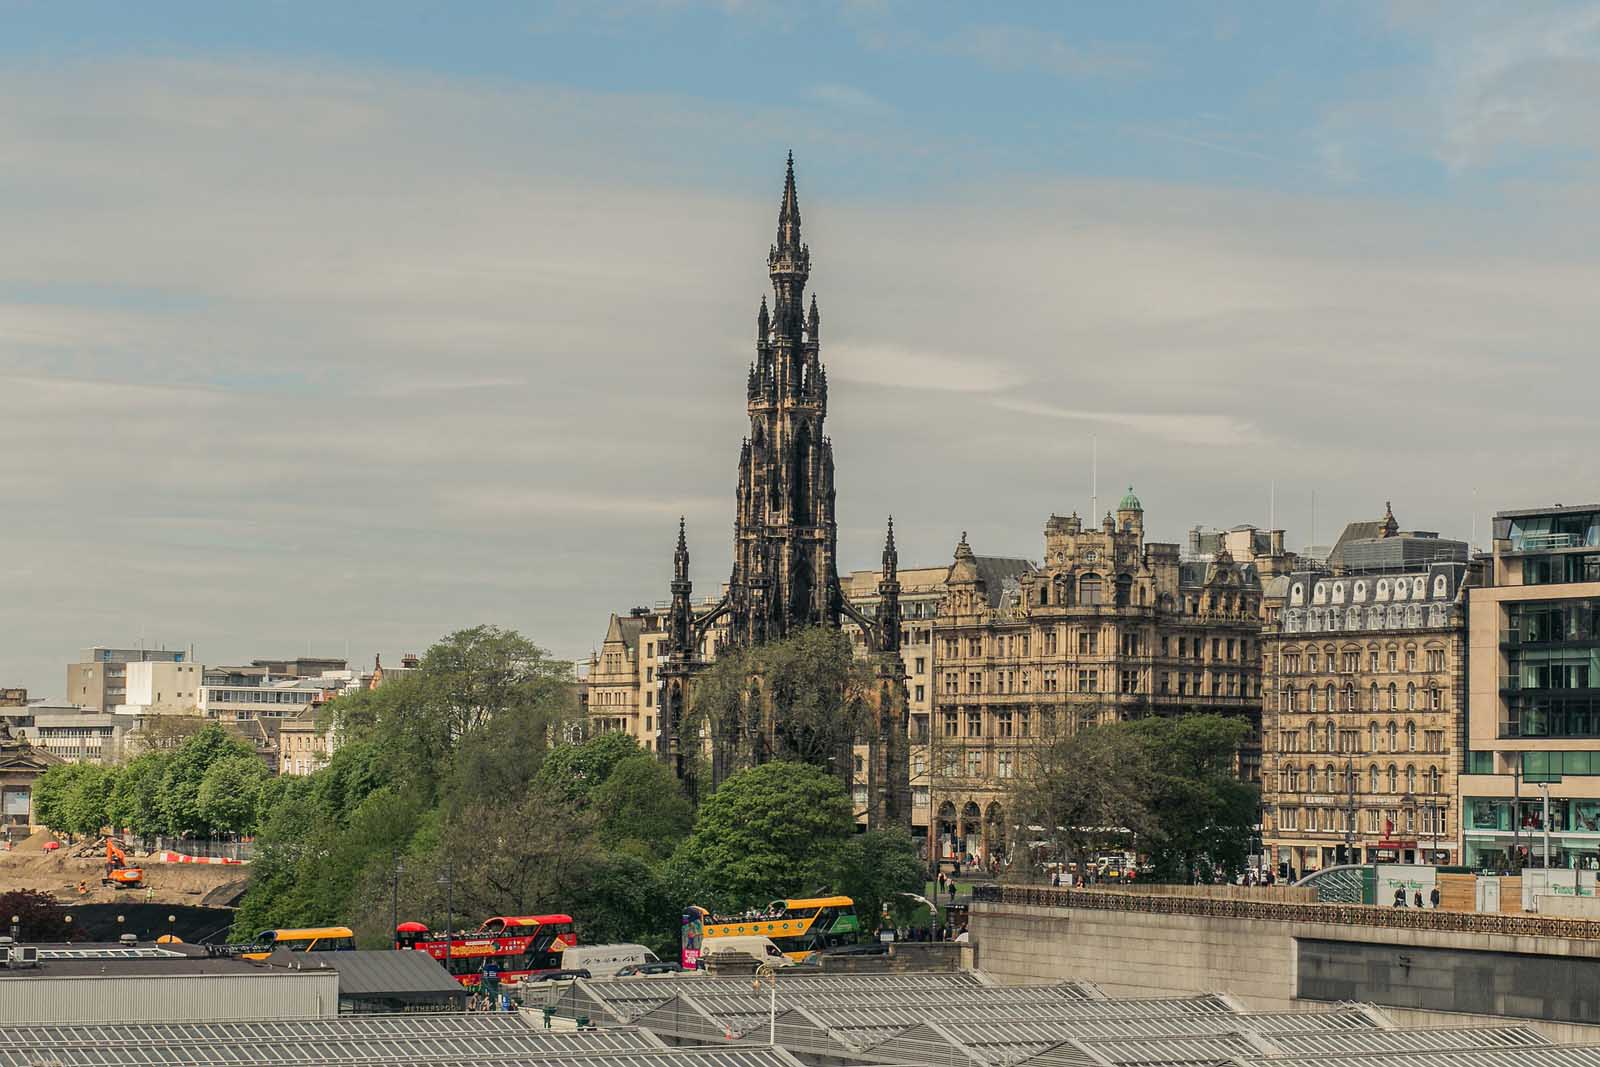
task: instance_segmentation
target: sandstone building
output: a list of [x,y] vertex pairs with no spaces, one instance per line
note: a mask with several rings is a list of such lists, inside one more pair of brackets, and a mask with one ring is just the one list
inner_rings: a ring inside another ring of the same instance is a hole
[[[1016,843],[1005,809],[1014,778],[1026,773],[1031,752],[1082,726],[1160,714],[1211,712],[1239,716],[1259,725],[1261,586],[1257,564],[1236,562],[1223,542],[1208,560],[1182,561],[1178,545],[1145,541],[1143,506],[1131,490],[1099,525],[1086,524],[1077,516],[1052,516],[1045,525],[1043,565],[1010,571],[985,568],[963,535],[945,580],[946,592],[933,626],[934,691],[927,755],[932,811],[929,846],[933,855],[996,858]],[[1253,744],[1241,757],[1241,773],[1250,780],[1259,776],[1259,749]]]
[[1465,604],[1475,571],[1464,544],[1427,532],[1401,532],[1390,509],[1379,521],[1350,523],[1325,565],[1305,565],[1269,585],[1269,618],[1263,637],[1263,835],[1269,861],[1299,874],[1341,862],[1458,862],[1456,780],[1462,765],[1465,698]]

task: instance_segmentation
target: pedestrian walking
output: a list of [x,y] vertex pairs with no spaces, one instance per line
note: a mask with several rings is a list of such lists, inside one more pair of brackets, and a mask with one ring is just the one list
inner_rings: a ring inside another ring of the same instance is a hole
[[1407,906],[1405,892],[1403,888],[1397,888],[1395,891],[1393,906],[1403,908]]
[[1422,895],[1419,888],[1414,895],[1414,906],[1420,909],[1424,907]]
[[948,885],[948,894],[951,904],[954,904],[957,893],[957,886],[953,878]]
[[1430,890],[1430,903],[1432,908],[1436,909],[1440,908],[1441,894],[1437,884]]

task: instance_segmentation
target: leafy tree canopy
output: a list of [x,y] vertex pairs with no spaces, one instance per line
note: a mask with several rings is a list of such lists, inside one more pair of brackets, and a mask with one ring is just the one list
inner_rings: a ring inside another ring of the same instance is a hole
[[1039,825],[1064,853],[1084,865],[1097,850],[1134,844],[1150,856],[1159,879],[1187,881],[1197,875],[1208,878],[1216,867],[1231,875],[1243,864],[1258,805],[1256,788],[1235,778],[1233,763],[1250,730],[1244,722],[1212,714],[1141,720],[1091,727],[1066,737],[1041,751],[1014,791],[1013,808],[1027,825]]
[[636,750],[635,754],[616,763],[604,781],[593,792],[592,803],[599,816],[598,832],[601,840],[608,848],[628,852],[650,860],[666,858],[688,834],[693,824],[693,811],[673,772],[657,759]]
[[618,732],[608,732],[578,744],[561,745],[552,750],[543,762],[535,781],[541,790],[575,804],[585,804],[591,800],[593,793],[603,785],[617,766],[624,761],[641,754],[641,750],[630,735]]
[[828,887],[835,873],[837,852],[841,842],[855,831],[851,803],[838,779],[821,769],[800,763],[777,762],[761,765],[732,776],[701,806],[693,832],[676,851],[673,862],[695,871],[713,906],[721,910],[743,909],[788,896],[805,895]]
[[213,763],[231,756],[246,756],[257,758],[251,746],[230,734],[217,723],[208,723],[179,746],[166,763],[161,786],[161,809],[166,828],[170,833],[204,835],[211,831],[211,827],[200,811],[199,792],[206,773]]
[[270,776],[264,762],[253,755],[235,754],[219,758],[207,768],[197,793],[196,802],[199,817],[215,832],[249,834],[255,830],[261,789]]

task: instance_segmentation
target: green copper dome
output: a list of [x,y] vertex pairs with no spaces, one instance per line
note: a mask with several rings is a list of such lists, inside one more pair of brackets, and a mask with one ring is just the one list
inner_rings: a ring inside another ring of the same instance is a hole
[[1118,505],[1118,510],[1125,511],[1133,511],[1142,512],[1142,505],[1139,499],[1135,494],[1132,486],[1130,485],[1127,492]]

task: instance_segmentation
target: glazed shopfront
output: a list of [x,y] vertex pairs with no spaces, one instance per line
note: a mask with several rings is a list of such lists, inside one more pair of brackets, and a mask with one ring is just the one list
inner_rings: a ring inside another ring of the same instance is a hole
[[[1545,800],[1537,791],[1530,799],[1471,797],[1465,798],[1465,864],[1480,870],[1504,870],[1522,866],[1543,867],[1546,845]],[[1548,836],[1551,867],[1600,870],[1600,799],[1550,797]],[[1520,863],[1511,862],[1514,851],[1523,856]]]

